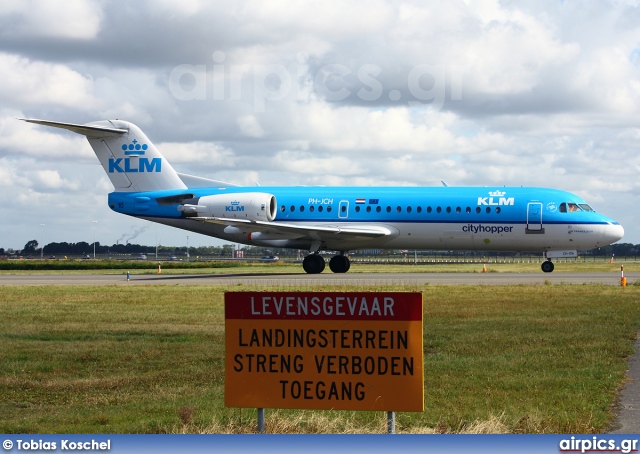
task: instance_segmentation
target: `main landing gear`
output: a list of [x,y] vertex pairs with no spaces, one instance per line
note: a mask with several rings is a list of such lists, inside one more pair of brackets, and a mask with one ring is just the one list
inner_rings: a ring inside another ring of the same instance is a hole
[[548,273],[553,272],[554,268],[554,264],[552,263],[551,259],[547,259],[546,261],[542,262],[541,268],[543,272]]
[[[322,272],[325,268],[325,263],[324,258],[317,253],[313,253],[305,257],[303,261],[303,268],[306,273],[311,274],[317,274]],[[346,273],[350,268],[350,261],[344,253],[341,253],[332,257],[329,262],[329,267],[332,272],[337,273]]]
[[324,258],[317,253],[308,255],[304,258],[303,263],[303,268],[306,273],[311,274],[317,274],[322,272],[325,267],[325,263]]
[[350,268],[350,261],[347,256],[343,254],[339,254],[332,257],[329,263],[329,266],[332,272],[337,273],[346,273]]

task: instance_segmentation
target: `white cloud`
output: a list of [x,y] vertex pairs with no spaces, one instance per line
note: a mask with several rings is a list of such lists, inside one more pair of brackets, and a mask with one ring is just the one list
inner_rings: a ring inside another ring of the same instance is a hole
[[253,115],[244,115],[237,119],[238,124],[242,133],[249,137],[260,138],[264,136],[265,132],[259,123],[259,120]]
[[5,29],[5,34],[21,37],[36,37],[81,39],[85,40],[95,38],[100,30],[101,14],[100,4],[96,1],[88,0],[65,0],[61,2],[46,0],[3,0],[0,9],[0,17],[4,16],[12,19]]
[[36,184],[40,186],[42,190],[51,189],[60,190],[64,189],[71,190],[77,190],[80,184],[71,182],[61,177],[58,171],[54,170],[39,170],[32,173],[31,177]]
[[37,106],[68,107],[82,109],[90,109],[96,102],[92,92],[92,81],[84,76],[64,65],[31,60],[20,56],[0,52],[0,97],[4,102],[3,107],[13,106],[18,109],[23,109],[28,105]]

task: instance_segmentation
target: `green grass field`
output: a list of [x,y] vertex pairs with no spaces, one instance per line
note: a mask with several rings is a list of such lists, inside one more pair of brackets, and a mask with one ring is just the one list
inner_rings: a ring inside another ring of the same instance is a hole
[[[244,433],[256,431],[255,410],[224,408],[224,332],[223,289],[217,286],[76,286],[18,287],[2,286],[0,296],[0,433]],[[406,288],[386,287],[381,289],[421,291],[424,299],[425,412],[397,414],[397,432],[599,433],[607,430],[614,416],[617,391],[623,385],[628,358],[640,325],[640,287],[584,285],[488,286],[430,286]],[[386,414],[362,412],[267,410],[267,432],[289,433],[384,432]],[[364,290],[343,287],[323,289],[335,291]]]

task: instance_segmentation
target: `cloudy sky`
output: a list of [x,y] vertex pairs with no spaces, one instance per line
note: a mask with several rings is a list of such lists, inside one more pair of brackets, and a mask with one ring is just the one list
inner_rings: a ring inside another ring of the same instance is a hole
[[[139,125],[178,171],[247,185],[441,185],[524,185],[554,187],[579,194],[595,209],[614,218],[626,228],[623,242],[640,243],[640,1],[383,1],[243,1],[169,0],[127,3],[104,0],[2,0],[0,10],[0,247],[21,249],[28,240],[113,243],[128,241],[150,245],[186,245],[186,232],[113,213],[107,206],[107,193],[114,190],[84,137],[15,120],[22,117],[81,123],[114,118],[125,119]],[[190,234],[189,245],[222,244],[213,238]]]

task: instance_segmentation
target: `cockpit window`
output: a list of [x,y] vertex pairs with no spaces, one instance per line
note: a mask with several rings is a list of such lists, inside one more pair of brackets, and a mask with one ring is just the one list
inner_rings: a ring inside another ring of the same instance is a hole
[[589,205],[585,204],[578,204],[569,202],[565,203],[564,202],[560,204],[559,209],[560,212],[579,212],[584,210],[585,211],[594,211]]

